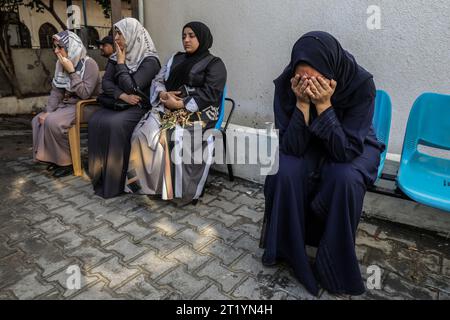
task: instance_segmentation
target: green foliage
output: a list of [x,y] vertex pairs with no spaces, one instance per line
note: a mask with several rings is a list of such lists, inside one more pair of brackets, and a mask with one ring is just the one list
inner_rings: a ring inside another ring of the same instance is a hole
[[100,4],[103,10],[103,15],[104,13],[105,18],[110,18],[111,14],[111,4],[110,0],[96,0],[97,3]]

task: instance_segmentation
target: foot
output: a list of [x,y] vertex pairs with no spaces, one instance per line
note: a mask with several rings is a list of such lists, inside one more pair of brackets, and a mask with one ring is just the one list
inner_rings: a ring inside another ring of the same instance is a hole
[[53,177],[60,178],[68,176],[73,174],[73,167],[71,166],[66,166],[64,167],[60,167],[54,171],[56,172],[53,173]]
[[34,165],[34,169],[35,168],[39,170],[43,170],[46,169],[49,165],[49,163],[42,162],[38,161],[35,161]]
[[83,168],[86,173],[90,172],[89,171],[89,162],[88,160],[84,160],[82,164],[83,164]]
[[189,205],[192,204],[192,200],[184,200],[182,199],[176,198],[172,200],[172,203],[178,208],[184,207]]
[[54,171],[59,168],[61,168],[57,165],[55,164],[51,164],[47,166],[46,169],[47,171],[52,172],[50,171]]
[[261,260],[262,260],[262,264],[267,267],[271,267],[275,266],[278,262],[277,263],[276,259],[272,261],[267,258],[266,253],[264,253]]

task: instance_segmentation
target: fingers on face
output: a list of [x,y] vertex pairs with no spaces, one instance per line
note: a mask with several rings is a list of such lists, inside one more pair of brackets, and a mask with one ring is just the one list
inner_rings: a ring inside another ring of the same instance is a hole
[[294,91],[295,89],[296,88],[298,83],[295,77],[294,76],[291,80],[291,86]]
[[292,80],[293,86],[301,86],[306,79],[306,77],[304,76],[302,77],[298,74],[296,74],[293,78],[293,82]]
[[319,93],[318,89],[314,83],[315,82],[311,79],[312,80],[308,80],[309,87],[308,85],[309,92],[310,92],[315,95]]
[[313,77],[312,80],[314,93],[317,93],[322,94],[326,91],[324,89],[317,79],[318,78]]
[[315,95],[312,91],[311,86],[308,86],[305,91],[305,92],[309,97],[314,99],[315,97]]
[[302,93],[305,92],[305,91],[308,86],[308,82],[305,78],[305,80],[303,80],[302,85],[300,89],[300,90]]
[[305,92],[305,90],[308,86],[308,79],[306,75],[302,77],[299,77],[301,76],[297,74],[294,78],[291,79],[292,89],[300,94],[304,94]]
[[337,82],[335,80],[331,80],[331,81],[330,85],[333,90],[336,89],[337,85]]
[[330,86],[330,82],[321,77],[319,77],[318,80],[324,90],[329,91],[331,89]]

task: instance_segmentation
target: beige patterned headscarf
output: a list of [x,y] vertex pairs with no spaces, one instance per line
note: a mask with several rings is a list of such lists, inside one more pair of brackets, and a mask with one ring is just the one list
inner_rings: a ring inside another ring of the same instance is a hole
[[[139,21],[133,18],[125,18],[116,23],[114,27],[120,31],[124,37],[126,42],[126,64],[131,73],[136,72],[144,59],[151,56],[158,58],[158,55],[154,43],[147,30],[143,27]],[[117,56],[115,52],[110,59],[117,62]]]

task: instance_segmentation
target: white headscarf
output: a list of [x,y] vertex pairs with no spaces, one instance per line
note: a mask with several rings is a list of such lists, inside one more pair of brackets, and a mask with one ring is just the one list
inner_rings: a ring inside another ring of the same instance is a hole
[[[60,46],[64,47],[64,48],[68,55],[68,59],[73,63],[76,73],[83,77],[85,70],[85,62],[90,58],[87,55],[87,51],[82,42],[80,38],[74,33],[70,31],[66,30],[59,33],[53,36],[53,39],[57,41]],[[71,83],[69,75],[58,60],[56,64],[55,72],[53,80],[53,84],[58,88],[66,89],[67,91],[71,91]]]
[[[136,72],[144,59],[148,57],[153,56],[159,59],[154,43],[147,30],[143,27],[139,21],[133,18],[126,18],[121,20],[114,25],[122,34],[126,43],[126,64],[131,74],[132,73]],[[117,62],[117,55],[115,52],[110,59]]]

